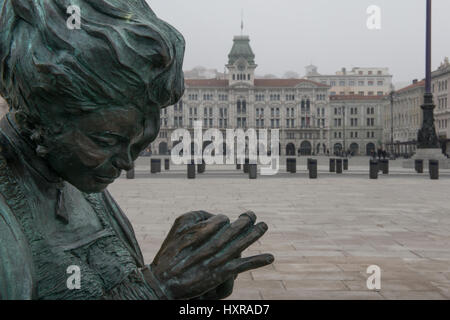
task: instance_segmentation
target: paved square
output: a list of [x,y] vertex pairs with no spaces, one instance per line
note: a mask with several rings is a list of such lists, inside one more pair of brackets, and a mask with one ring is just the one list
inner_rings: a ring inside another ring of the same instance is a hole
[[[232,299],[450,299],[450,214],[448,196],[450,189],[450,171],[441,171],[440,181],[431,181],[427,174],[419,175],[401,168],[399,160],[392,164],[390,175],[368,180],[367,158],[350,159],[350,171],[338,176],[327,172],[327,158],[320,159],[319,180],[308,180],[303,162],[299,163],[297,175],[287,174],[282,166],[277,176],[252,180],[232,166],[210,167],[194,180],[187,180],[185,166],[172,166],[170,171],[150,175],[149,170],[149,158],[140,158],[137,163],[136,180],[127,180],[123,177],[109,188],[133,224],[147,263],[151,262],[176,217],[188,211],[201,209],[217,214],[226,214],[234,221],[243,211],[253,210],[260,220],[269,224],[269,232],[246,252],[246,256],[270,251],[276,258],[274,265],[242,274],[237,279]],[[378,265],[381,269],[381,291],[369,291],[366,286],[368,265]]]

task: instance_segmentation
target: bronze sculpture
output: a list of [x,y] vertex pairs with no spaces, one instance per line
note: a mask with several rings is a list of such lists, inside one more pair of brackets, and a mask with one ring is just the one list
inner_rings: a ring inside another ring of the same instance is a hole
[[[232,224],[224,215],[213,215],[204,211],[190,212],[177,219],[152,264],[145,264],[130,223],[106,189],[120,174],[121,170],[129,170],[138,155],[158,134],[160,109],[173,104],[179,100],[184,90],[182,67],[185,40],[174,28],[157,18],[144,0],[0,0],[0,94],[9,103],[10,111],[0,122],[0,299],[212,299],[223,298],[231,294],[236,274],[272,263],[274,256],[267,254],[241,259],[241,252],[260,238],[268,230],[265,223],[255,224],[256,216],[248,211]],[[67,8],[75,4],[81,8],[81,29],[66,28]],[[80,288],[67,287],[67,271],[70,266],[79,266],[81,278]]]

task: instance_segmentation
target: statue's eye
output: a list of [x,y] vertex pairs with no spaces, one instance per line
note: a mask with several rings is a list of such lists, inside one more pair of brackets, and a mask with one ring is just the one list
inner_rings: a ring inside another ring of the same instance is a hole
[[93,140],[98,144],[105,147],[111,147],[117,145],[119,142],[117,138],[110,136],[106,136],[92,135]]

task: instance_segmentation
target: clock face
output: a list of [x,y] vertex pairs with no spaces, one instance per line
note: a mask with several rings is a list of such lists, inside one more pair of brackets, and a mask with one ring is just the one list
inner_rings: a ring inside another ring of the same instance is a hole
[[238,70],[240,71],[244,71],[245,69],[245,65],[241,64],[239,65],[238,66]]

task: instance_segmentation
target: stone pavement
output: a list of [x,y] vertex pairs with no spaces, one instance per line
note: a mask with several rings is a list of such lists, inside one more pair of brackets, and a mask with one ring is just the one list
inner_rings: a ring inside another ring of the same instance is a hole
[[[450,189],[450,171],[441,172],[441,180],[431,181],[427,174],[418,175],[400,168],[401,163],[393,164],[392,174],[375,180],[368,180],[367,158],[353,158],[350,163],[351,171],[340,176],[326,173],[326,167],[321,167],[318,180],[309,180],[304,169],[294,175],[281,172],[275,177],[260,177],[256,180],[249,180],[247,176],[231,167],[207,167],[206,173],[193,180],[187,180],[185,167],[173,165],[170,171],[153,175],[149,173],[148,158],[140,158],[137,165],[136,180],[126,180],[123,176],[108,188],[133,224],[147,263],[151,262],[176,217],[185,212],[202,209],[217,214],[226,214],[234,221],[243,211],[253,210],[260,220],[269,224],[269,230],[264,237],[245,252],[244,256],[268,252],[275,255],[274,265],[241,274],[236,280],[234,293],[229,299],[450,299],[450,215],[448,196]],[[368,265],[378,265],[381,269],[381,291],[369,291],[366,286]],[[328,161],[322,159],[319,164]]]

